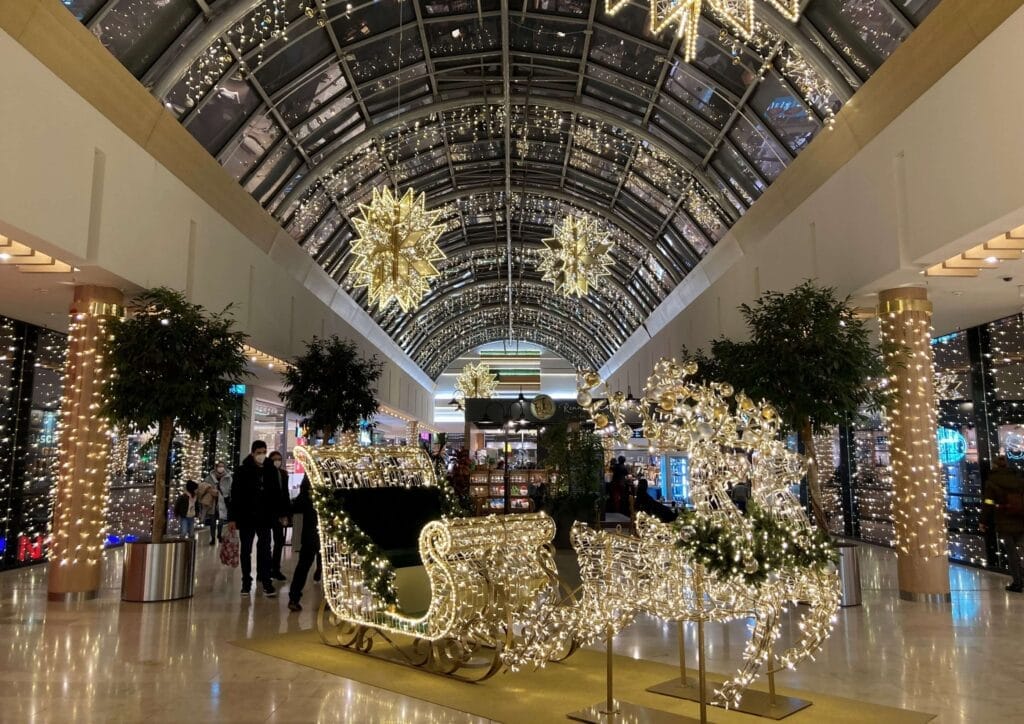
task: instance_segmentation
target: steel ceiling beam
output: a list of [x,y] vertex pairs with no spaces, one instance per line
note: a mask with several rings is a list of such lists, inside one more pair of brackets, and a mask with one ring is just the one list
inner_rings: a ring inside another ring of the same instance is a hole
[[[468,96],[419,107],[365,130],[329,154],[289,192],[279,207],[287,208],[301,197],[321,176],[363,145],[406,124],[413,123],[438,114],[463,108],[497,104],[500,100],[491,99],[484,96]],[[602,110],[573,101],[544,97],[535,97],[530,100],[531,105],[568,113],[575,113],[617,127],[659,149],[701,183],[712,198],[716,200],[732,222],[738,218],[734,208],[723,198],[718,188],[710,178],[690,160],[659,137],[642,128],[630,125],[622,118]],[[525,100],[523,96],[511,96],[510,105],[522,105]]]
[[[436,336],[440,331],[454,324],[466,324],[473,315],[480,315],[492,310],[505,309],[504,302],[476,306],[470,315],[447,316],[435,321],[429,328],[415,330],[411,342],[403,347],[411,357],[415,358],[419,350],[426,341]],[[604,335],[599,334],[601,327],[592,328],[562,311],[530,303],[519,303],[515,309],[527,311],[556,318],[569,327],[573,328],[586,337],[592,337],[599,351],[609,357],[614,353],[615,349]],[[510,336],[513,330],[508,329]]]
[[[491,342],[500,341],[507,330],[503,327],[489,326],[474,329],[472,333],[485,340],[481,342],[472,342],[472,336],[468,336],[469,342],[463,342],[467,335],[448,335],[452,341],[432,352],[422,360],[416,360],[417,364],[431,377],[436,379],[452,361],[474,347]],[[515,325],[512,338],[524,341],[533,341],[550,349],[569,361],[582,361],[597,369],[604,362],[593,357],[591,353],[583,350],[573,343],[549,330]],[[530,335],[534,335],[538,339],[545,339],[549,341],[531,340]],[[433,375],[432,368],[442,367]],[[440,334],[446,333],[448,329],[441,329]]]

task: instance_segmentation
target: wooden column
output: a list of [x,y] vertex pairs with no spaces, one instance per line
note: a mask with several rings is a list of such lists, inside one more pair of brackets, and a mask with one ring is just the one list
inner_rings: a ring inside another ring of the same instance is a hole
[[907,287],[880,292],[878,313],[890,386],[894,394],[894,401],[886,412],[894,489],[893,505],[898,563],[898,578],[901,598],[908,600],[950,601],[945,513],[946,499],[938,469],[937,420],[931,341],[931,306],[925,288]]
[[100,587],[110,442],[108,425],[99,416],[103,384],[107,371],[100,348],[109,320],[123,313],[123,295],[118,289],[80,285],[75,291],[72,305],[61,411],[58,475],[53,514],[49,560],[48,595],[51,600],[74,600],[94,597]]

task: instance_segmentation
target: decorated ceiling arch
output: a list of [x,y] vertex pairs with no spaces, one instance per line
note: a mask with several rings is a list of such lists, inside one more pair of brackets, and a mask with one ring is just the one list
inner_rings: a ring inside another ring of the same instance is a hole
[[[756,28],[750,37],[730,27],[717,10],[718,2],[704,2],[691,62],[685,62],[683,42],[674,32],[651,33],[646,4],[630,3],[609,14],[603,0],[352,0],[63,0],[66,5],[338,282],[429,375],[435,378],[461,351],[497,339],[520,339],[541,343],[575,363],[598,368],[696,265],[929,12],[939,0],[807,0],[797,23],[788,22],[768,0],[755,0]],[[377,187],[415,188],[443,222],[441,273],[414,311],[371,306],[365,289],[352,285],[353,217]],[[609,271],[584,298],[567,298],[542,279],[538,255],[556,220],[570,214],[592,218],[614,240]]]

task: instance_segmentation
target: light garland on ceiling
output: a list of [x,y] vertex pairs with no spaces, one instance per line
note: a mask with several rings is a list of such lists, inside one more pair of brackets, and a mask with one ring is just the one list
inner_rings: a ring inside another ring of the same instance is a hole
[[352,252],[357,258],[351,269],[355,287],[368,287],[370,306],[376,304],[383,309],[394,300],[405,313],[415,310],[430,287],[429,280],[439,275],[436,263],[446,258],[437,243],[445,228],[435,223],[439,215],[439,211],[426,211],[424,193],[417,194],[410,188],[400,197],[387,186],[375,189],[369,205],[360,204],[361,217],[353,218],[352,222],[359,236],[352,244]]
[[567,296],[587,297],[591,286],[596,286],[602,277],[610,273],[609,268],[613,262],[610,253],[612,242],[606,229],[590,216],[565,216],[554,228],[553,236],[542,240],[546,248],[541,250],[538,270],[542,272],[542,279],[552,283],[557,291]]

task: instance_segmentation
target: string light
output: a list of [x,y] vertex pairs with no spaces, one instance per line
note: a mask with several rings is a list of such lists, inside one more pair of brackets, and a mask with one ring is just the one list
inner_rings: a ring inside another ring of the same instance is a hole
[[84,308],[72,309],[69,322],[68,348],[64,379],[59,430],[60,448],[58,482],[54,489],[53,516],[49,541],[51,565],[96,567],[99,563],[106,538],[106,500],[110,482],[109,429],[107,419],[99,413],[104,401],[103,390],[110,375],[116,374],[116,370],[106,368],[101,342],[108,336],[107,321],[123,314],[123,308],[115,304],[91,301]]
[[[686,453],[689,459],[690,489],[695,511],[674,528],[638,513],[636,538],[574,528],[584,590],[591,586],[601,590],[604,600],[591,615],[606,623],[627,621],[637,610],[674,621],[718,621],[754,617],[754,625],[743,653],[744,665],[714,693],[726,707],[737,704],[743,692],[774,655],[774,644],[780,635],[780,614],[801,600],[811,603],[800,623],[801,637],[776,658],[783,667],[792,668],[818,650],[830,632],[839,599],[838,579],[831,563],[834,554],[822,532],[815,530],[790,488],[806,474],[805,462],[779,439],[782,424],[776,409],[764,402],[756,403],[726,383],[696,383],[697,363],[659,359],[640,399],[632,401],[620,391],[593,395],[601,380],[596,372],[586,371],[579,374],[577,402],[588,409],[596,429],[625,442],[632,432],[626,418],[637,417],[654,450]],[[729,498],[728,485],[742,481],[749,483],[751,514],[744,516]],[[602,590],[601,572],[609,566],[615,569],[615,586]]]
[[894,298],[880,303],[879,316],[883,352],[889,372],[889,384],[894,393],[892,402],[885,411],[891,458],[890,463],[895,491],[893,507],[896,546],[899,552],[926,558],[948,555],[946,540],[945,494],[939,478],[935,437],[937,418],[933,386],[933,356],[931,342],[931,304],[922,298]]
[[[318,512],[323,557],[325,610],[333,613],[317,619],[324,640],[368,652],[376,635],[412,635],[422,656],[409,662],[443,673],[485,679],[506,666],[513,670],[526,665],[543,665],[574,650],[573,627],[568,625],[571,608],[563,605],[550,544],[555,522],[545,514],[464,518],[448,517],[459,507],[452,490],[436,474],[427,454],[415,446],[359,447],[349,442],[326,448],[296,447],[295,455],[308,471]],[[393,568],[381,550],[348,516],[337,492],[349,489],[383,487],[412,488],[441,486],[445,518],[427,524],[419,534],[419,550],[431,587],[430,606],[423,615],[410,615],[400,609]]]

